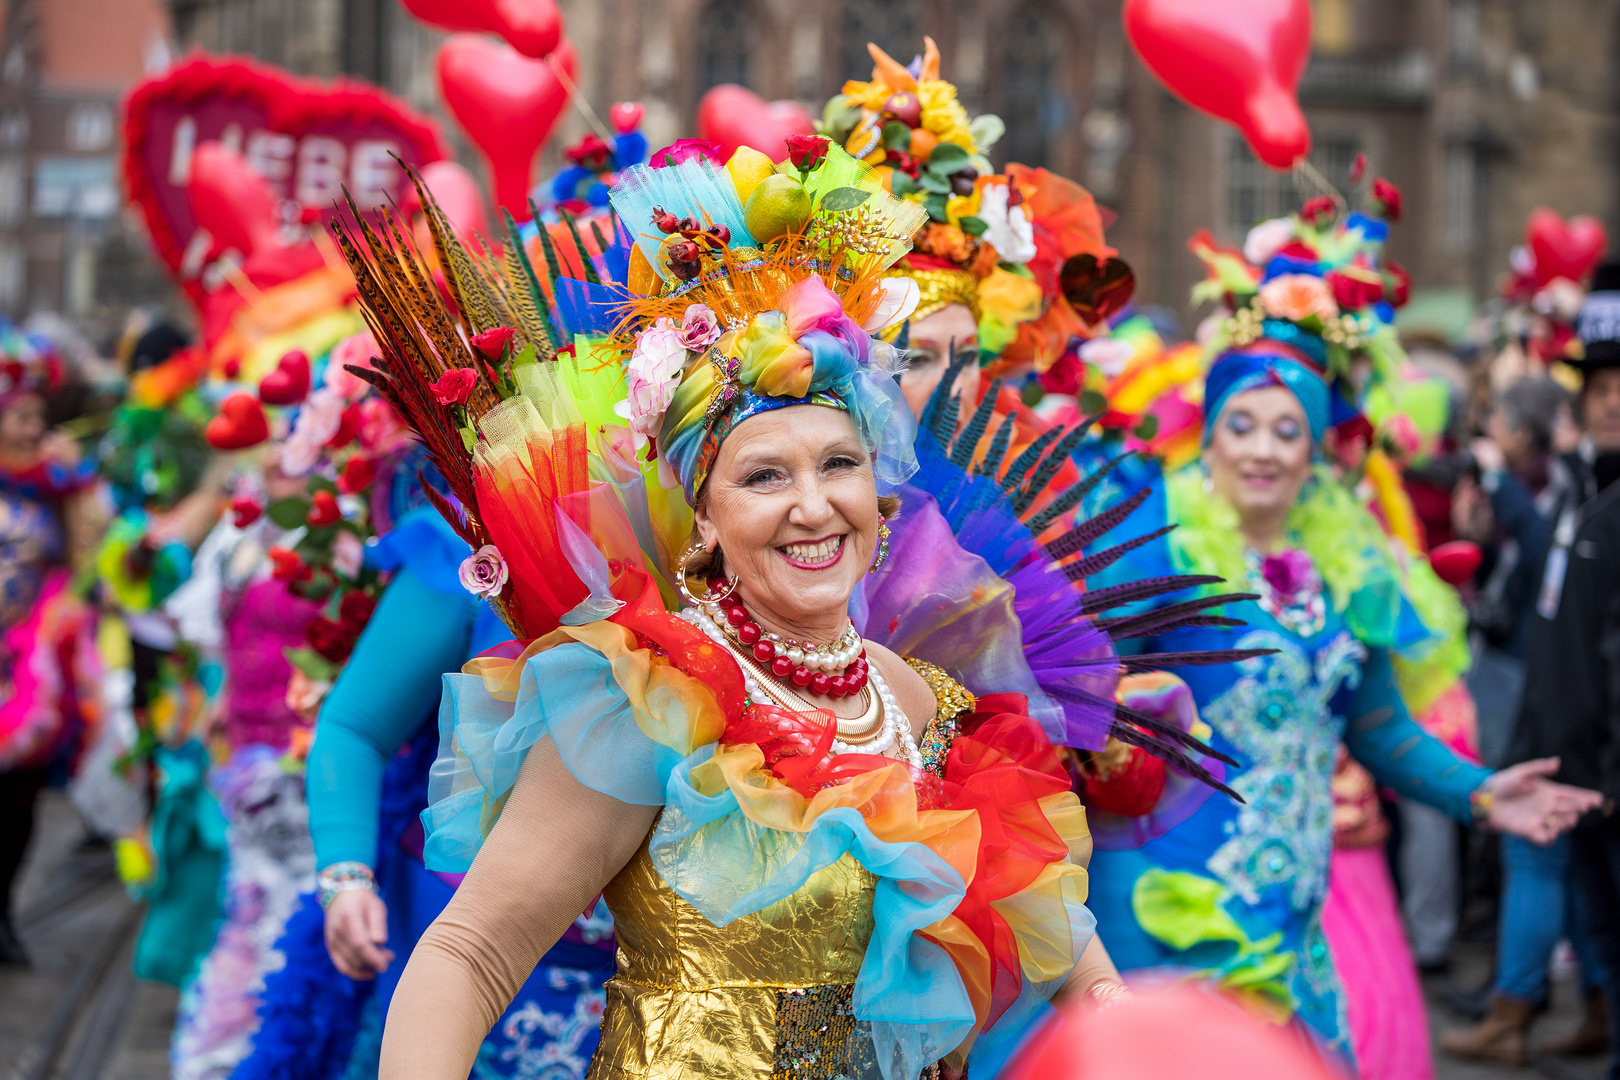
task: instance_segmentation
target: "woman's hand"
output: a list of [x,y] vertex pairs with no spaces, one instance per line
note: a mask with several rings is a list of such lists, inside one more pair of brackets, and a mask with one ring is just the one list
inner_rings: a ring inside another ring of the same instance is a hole
[[357,980],[369,980],[385,970],[394,958],[394,953],[383,946],[388,938],[386,905],[371,889],[351,889],[337,893],[325,913],[325,941],[333,963],[344,975]]
[[1485,782],[1483,788],[1492,798],[1485,821],[1496,830],[1525,838],[1536,844],[1547,844],[1572,827],[1582,815],[1598,807],[1602,801],[1601,793],[1553,782],[1547,779],[1559,769],[1559,759],[1554,757],[1525,762],[1500,771]]

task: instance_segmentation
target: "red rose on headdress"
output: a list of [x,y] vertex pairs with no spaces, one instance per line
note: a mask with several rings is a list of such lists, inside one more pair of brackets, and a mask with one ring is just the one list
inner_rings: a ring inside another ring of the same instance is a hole
[[1390,222],[1400,222],[1403,211],[1403,196],[1401,191],[1396,185],[1381,177],[1373,180],[1371,196],[1374,204],[1374,209],[1381,217]]
[[1372,280],[1346,273],[1332,272],[1326,278],[1341,311],[1355,311],[1377,303],[1383,296],[1383,285],[1381,280]]
[[349,458],[336,482],[339,491],[348,494],[355,494],[368,488],[375,478],[376,466],[373,460],[360,454],[355,454]]
[[1293,240],[1283,246],[1274,253],[1273,258],[1281,256],[1308,262],[1320,261],[1318,253],[1313,247],[1299,240]]
[[693,160],[706,159],[718,165],[723,165],[724,161],[720,147],[714,143],[699,139],[680,139],[666,147],[653,153],[649,159],[649,165],[654,168],[659,168],[677,165]]
[[586,133],[579,142],[565,151],[568,160],[593,171],[603,171],[612,161],[613,147],[594,133]]
[[308,575],[308,569],[299,555],[292,550],[280,547],[271,547],[268,554],[273,566],[273,575],[275,579],[289,582],[299,580]]
[[1331,197],[1325,196],[1318,196],[1310,199],[1304,204],[1299,213],[1300,219],[1311,225],[1318,226],[1330,221],[1337,215],[1337,205]]
[[454,368],[447,371],[436,381],[429,386],[436,400],[442,405],[453,405],[464,404],[470,397],[478,377],[477,372],[471,368]]
[[492,362],[500,360],[504,352],[512,343],[517,333],[513,327],[499,326],[472,336],[470,344]]
[[1404,306],[1408,301],[1411,289],[1411,276],[1405,269],[1398,264],[1390,260],[1386,260],[1384,268],[1386,272],[1393,280],[1393,286],[1387,290],[1387,298],[1393,307],[1398,308]]
[[345,594],[340,604],[339,615],[342,624],[358,633],[367,624],[377,605],[377,601],[366,593],[357,591],[352,591]]
[[822,164],[828,153],[829,139],[823,136],[807,135],[798,135],[787,138],[786,143],[791,163],[802,172],[813,170]]
[[353,649],[358,635],[358,631],[323,616],[318,616],[311,621],[306,630],[306,639],[313,650],[327,660],[335,664],[346,661]]

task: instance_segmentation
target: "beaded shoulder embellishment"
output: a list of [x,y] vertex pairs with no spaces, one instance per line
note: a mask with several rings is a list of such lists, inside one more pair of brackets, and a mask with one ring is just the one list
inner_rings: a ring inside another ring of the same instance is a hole
[[958,717],[975,711],[977,704],[975,696],[938,666],[912,657],[904,657],[905,662],[924,679],[936,697],[937,709],[935,716],[926,727],[918,746],[926,771],[942,776],[945,761],[957,730],[956,722]]

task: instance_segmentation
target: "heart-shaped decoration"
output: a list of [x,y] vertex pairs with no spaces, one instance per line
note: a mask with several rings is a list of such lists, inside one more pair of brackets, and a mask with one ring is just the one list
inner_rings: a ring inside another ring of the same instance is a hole
[[[411,185],[390,154],[416,169],[447,156],[435,125],[396,99],[357,82],[326,84],[244,60],[195,56],[136,86],[125,101],[123,175],[131,200],[140,208],[157,252],[198,304],[205,295],[198,279],[219,239],[201,226],[191,203],[196,151],[212,141],[238,151],[252,170],[267,179],[274,200],[294,200],[293,221],[308,211],[330,219],[346,185],[362,207],[378,207],[403,198]],[[262,229],[258,214],[251,228]]]
[[1061,268],[1059,280],[1062,293],[1083,321],[1093,327],[1123,310],[1134,295],[1135,284],[1134,271],[1120,258],[1110,258],[1099,261],[1095,255],[1087,253],[1070,257]]
[[1297,88],[1311,51],[1311,0],[1126,0],[1123,15],[1126,33],[1140,58],[1168,89],[1190,105],[1239,128],[1261,161],[1276,169],[1289,169],[1310,151],[1310,132],[1297,100]]
[[227,397],[221,405],[220,413],[208,422],[204,434],[209,444],[220,450],[239,450],[254,446],[269,439],[269,427],[262,403],[253,394],[238,392]]
[[311,366],[309,358],[302,350],[292,350],[282,356],[276,368],[266,375],[259,385],[259,397],[266,405],[289,406],[301,403],[307,396],[311,387]]
[[622,134],[634,131],[639,127],[645,114],[645,106],[639,102],[617,102],[609,108],[609,119],[615,131]]
[[722,84],[707,91],[700,100],[697,111],[698,137],[721,147],[721,160],[728,160],[740,146],[747,146],[766,154],[775,162],[787,158],[786,140],[794,136],[815,134],[814,119],[804,106],[794,101],[782,100],[769,102],[745,87],[733,84]]
[[456,32],[485,32],[499,34],[520,53],[535,59],[544,58],[557,48],[563,34],[563,20],[553,0],[402,0],[403,5],[419,20],[441,29]]
[[230,505],[234,524],[238,529],[245,528],[261,517],[263,513],[263,506],[253,499],[245,496],[234,498]]
[[1441,580],[1454,587],[1459,587],[1470,580],[1481,565],[1483,554],[1479,546],[1473,542],[1459,540],[1438,545],[1429,552],[1430,566]]
[[1587,214],[1566,220],[1554,210],[1543,207],[1533,211],[1528,220],[1525,235],[1526,244],[1535,258],[1535,278],[1543,285],[1560,276],[1579,284],[1590,274],[1602,257],[1607,247],[1607,232],[1601,221]]
[[342,517],[341,511],[334,495],[329,491],[322,489],[316,491],[311,499],[311,507],[306,516],[306,523],[312,527],[322,527],[336,524]]
[[496,202],[519,220],[529,219],[528,198],[535,154],[552,131],[568,101],[566,89],[557,76],[556,69],[573,79],[577,61],[571,43],[565,42],[547,60],[536,60],[523,55],[508,45],[473,34],[456,34],[444,42],[437,55],[437,74],[442,96],[454,117],[488,159],[493,175]]

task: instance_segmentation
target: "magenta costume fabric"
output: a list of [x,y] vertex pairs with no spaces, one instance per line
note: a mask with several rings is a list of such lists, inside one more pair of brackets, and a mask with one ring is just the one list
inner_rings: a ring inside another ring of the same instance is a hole
[[225,667],[229,673],[225,704],[227,739],[232,750],[255,744],[286,750],[292,729],[303,722],[286,703],[286,693],[293,669],[282,650],[304,645],[306,628],[320,608],[315,602],[292,595],[283,581],[271,579],[253,582],[245,588],[225,618]]
[[1343,989],[1351,1041],[1361,1080],[1434,1080],[1425,1008],[1413,959],[1405,936],[1382,844],[1370,847],[1335,849],[1332,856],[1329,889],[1321,920]]

